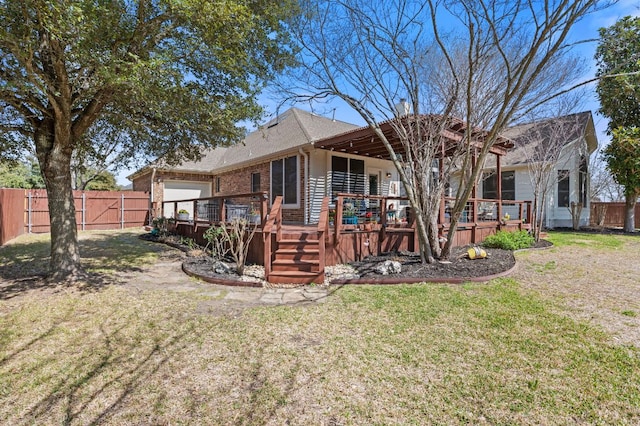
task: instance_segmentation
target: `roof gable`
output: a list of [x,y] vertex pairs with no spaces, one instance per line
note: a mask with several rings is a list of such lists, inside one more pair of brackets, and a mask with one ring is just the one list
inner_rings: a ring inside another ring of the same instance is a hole
[[[550,143],[560,142],[564,147],[583,139],[587,142],[588,153],[596,151],[598,144],[591,112],[586,111],[579,113],[513,126],[505,130],[502,134],[515,142],[515,147],[501,159],[502,167],[526,165],[536,151],[548,149]],[[487,161],[487,166],[491,166],[495,163]]]

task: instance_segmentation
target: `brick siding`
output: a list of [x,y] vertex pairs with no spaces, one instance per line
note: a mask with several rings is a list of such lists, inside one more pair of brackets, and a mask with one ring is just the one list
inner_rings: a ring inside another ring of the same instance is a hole
[[[208,182],[212,182],[212,196],[216,195],[251,192],[252,173],[260,173],[260,191],[270,191],[270,161],[216,175],[214,176],[204,174],[157,171],[155,176],[156,182],[153,195],[154,203],[154,216],[160,214],[163,198],[164,185],[160,181],[174,180]],[[299,208],[283,208],[283,221],[292,222],[304,222],[304,160],[303,156],[298,156],[299,160],[300,181]],[[133,180],[133,191],[151,191],[151,171]],[[220,178],[220,189],[216,192],[216,178]]]

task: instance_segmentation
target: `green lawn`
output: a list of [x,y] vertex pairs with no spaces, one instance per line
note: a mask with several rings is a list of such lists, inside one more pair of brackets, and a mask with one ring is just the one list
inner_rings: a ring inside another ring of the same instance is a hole
[[[260,424],[325,425],[452,424],[640,424],[640,350],[634,346],[615,345],[603,330],[565,315],[562,306],[522,287],[515,279],[507,278],[485,284],[453,285],[348,286],[337,288],[326,303],[310,306],[253,308],[236,317],[199,313],[197,306],[209,297],[201,292],[138,291],[129,286],[107,285],[99,291],[36,291],[0,302],[0,418],[6,424]],[[129,245],[139,244],[141,257],[153,252],[145,243],[115,233]],[[105,257],[107,270],[114,261],[112,253]],[[91,258],[100,259],[97,247]],[[602,251],[616,253],[610,246]]]

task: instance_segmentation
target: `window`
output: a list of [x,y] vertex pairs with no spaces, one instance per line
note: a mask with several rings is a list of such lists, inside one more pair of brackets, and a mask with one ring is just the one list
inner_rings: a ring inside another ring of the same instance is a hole
[[220,188],[221,184],[220,177],[216,177],[215,180],[215,192],[218,193],[220,192]]
[[283,204],[294,205],[298,204],[298,156],[293,156],[283,159],[271,161],[271,184],[272,202],[274,201],[276,196],[283,196]]
[[332,156],[331,190],[333,195],[340,193],[348,193],[365,194],[366,181],[364,160],[342,157]]
[[586,157],[581,155],[581,159],[579,169],[579,187],[580,201],[584,207],[586,207],[588,198],[587,196],[588,180],[588,167]]
[[251,192],[260,192],[261,188],[260,181],[260,173],[252,173],[251,176]]
[[[502,199],[505,200],[515,200],[515,171],[506,171],[501,173]],[[483,192],[482,198],[487,199],[497,199],[497,184],[496,173],[485,173],[483,177]]]
[[570,189],[569,170],[558,170],[558,207],[569,207],[570,201]]
[[502,183],[501,181],[502,199],[505,200],[515,200],[515,171],[506,171],[502,173]]

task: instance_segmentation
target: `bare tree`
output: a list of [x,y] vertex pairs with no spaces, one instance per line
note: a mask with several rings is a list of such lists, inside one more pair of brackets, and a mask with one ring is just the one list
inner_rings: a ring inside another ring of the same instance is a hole
[[591,157],[589,168],[590,172],[590,189],[591,201],[624,202],[625,198],[624,193],[624,187],[616,183],[613,177],[607,168],[606,164],[603,160],[601,154],[601,146]]
[[[536,109],[540,99],[559,91],[578,76],[577,60],[569,55],[568,32],[578,20],[600,6],[596,0],[507,2],[492,0],[453,2],[406,0],[389,0],[370,2],[351,0],[310,0],[303,3],[304,14],[291,27],[297,38],[300,65],[285,83],[294,99],[301,101],[321,100],[328,97],[340,98],[357,111],[385,146],[398,172],[416,216],[422,258],[426,261],[449,257],[456,228],[492,147],[501,140],[500,133],[524,112]],[[447,241],[441,252],[437,237],[437,216],[441,194],[454,169],[460,178]],[[402,149],[394,148],[391,138],[380,129],[383,122],[390,122],[402,144]],[[397,114],[396,105],[401,98],[407,99],[409,115]],[[440,169],[434,175],[433,168],[438,161]]]
[[[515,141],[515,150],[509,155],[520,160],[526,164],[533,194],[533,211],[532,232],[537,242],[540,237],[540,231],[544,228],[546,204],[558,180],[568,177],[568,171],[572,167],[569,163],[575,154],[586,161],[589,155],[586,143],[583,139],[589,113],[582,113],[556,117],[511,127],[505,134]],[[582,199],[577,201],[582,204]]]

